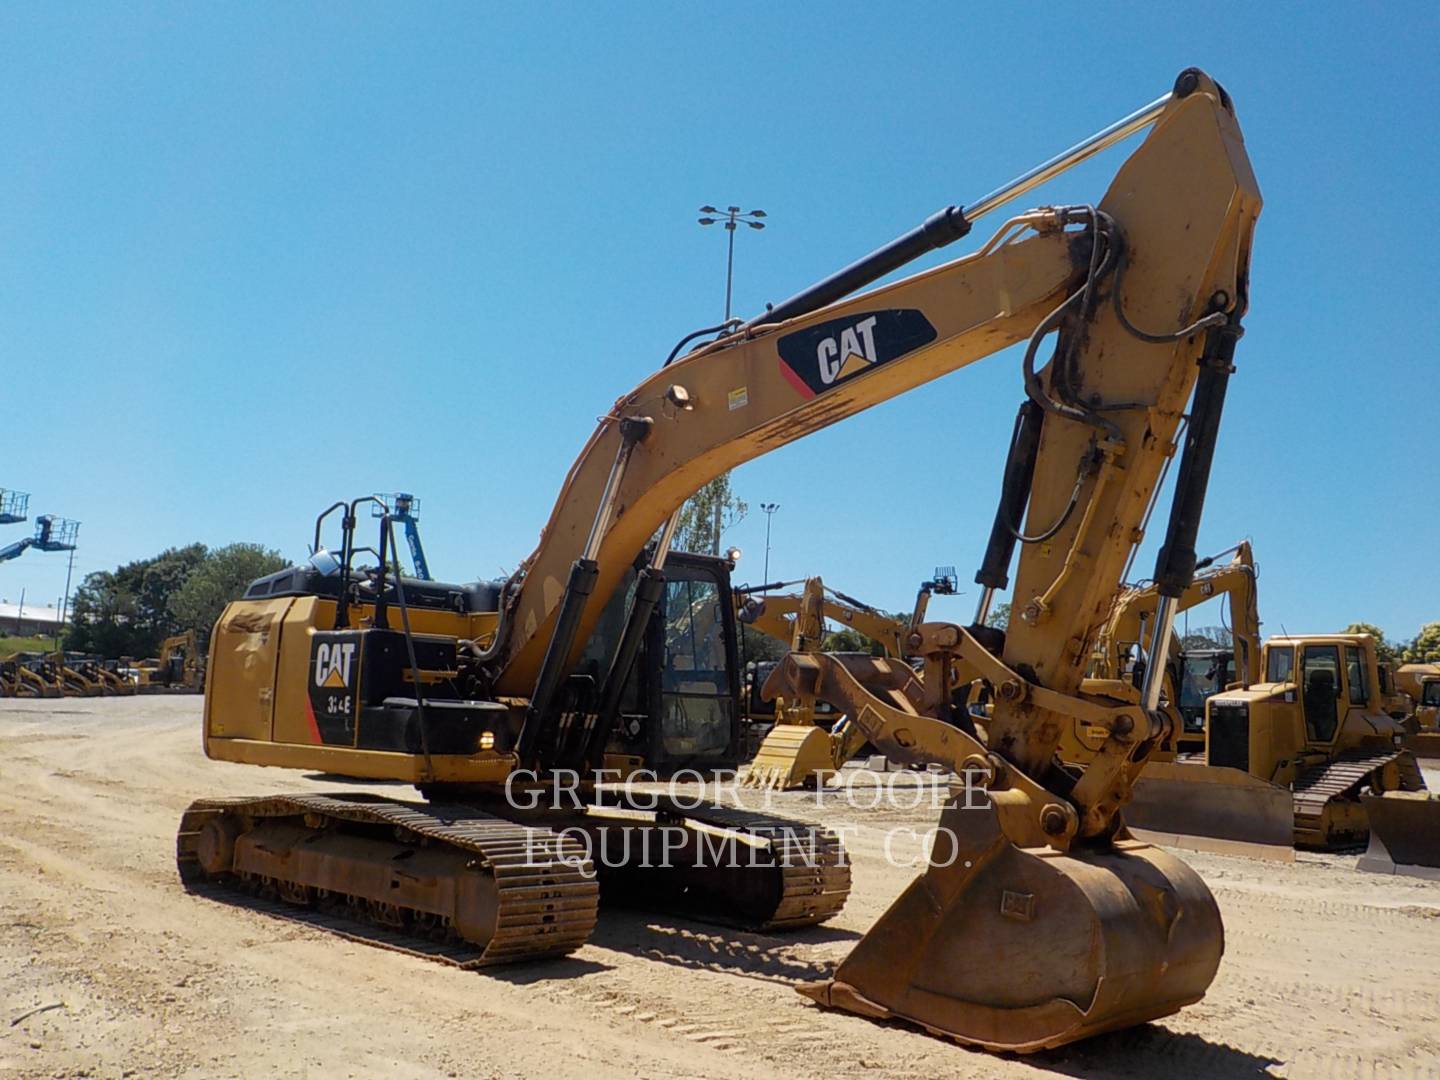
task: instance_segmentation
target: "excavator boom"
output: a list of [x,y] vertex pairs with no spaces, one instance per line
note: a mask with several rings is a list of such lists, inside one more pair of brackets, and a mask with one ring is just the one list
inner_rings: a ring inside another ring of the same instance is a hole
[[[1128,839],[1120,813],[1135,779],[1168,733],[1159,698],[1176,606],[1192,579],[1197,560],[1194,548],[1227,383],[1248,297],[1248,258],[1260,199],[1228,97],[1215,83],[1194,71],[1184,73],[1144,143],[1124,165],[1094,213],[1087,275],[1039,327],[1058,334],[1053,355],[1041,369],[1033,337],[1023,362],[1027,398],[1016,424],[998,512],[977,581],[985,589],[972,627],[930,622],[917,627],[926,699],[918,710],[884,693],[895,676],[888,662],[792,653],[773,674],[766,691],[821,699],[846,712],[880,750],[901,760],[941,762],[988,794],[988,807],[977,809],[960,795],[945,811],[929,868],[872,928],[829,980],[808,989],[818,1002],[871,1016],[900,1018],[992,1049],[1033,1050],[1173,1012],[1201,996],[1219,965],[1223,935],[1215,902],[1193,871],[1158,850]],[[1139,704],[1081,693],[1097,628],[1110,612],[1167,457],[1172,453],[1190,400],[1172,511],[1154,575],[1159,595]],[[970,662],[997,691],[992,714],[976,736],[956,725],[948,682],[958,660]],[[1056,760],[1062,735],[1078,723],[1109,731],[1094,755],[1078,770]],[[1021,545],[1008,630],[1001,636],[983,626],[993,596],[1007,585],[1015,544]]]

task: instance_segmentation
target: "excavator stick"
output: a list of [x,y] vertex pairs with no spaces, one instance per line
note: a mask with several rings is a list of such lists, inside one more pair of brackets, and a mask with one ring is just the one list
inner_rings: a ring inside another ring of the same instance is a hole
[[777,723],[766,735],[741,781],[743,787],[776,790],[792,790],[823,785],[827,778],[836,772],[831,737],[823,728],[810,724]]
[[1125,809],[1125,823],[1138,838],[1182,849],[1240,855],[1284,862],[1294,862],[1294,809],[1291,791],[1236,769],[1185,763],[1151,761],[1135,783],[1132,800]]
[[1392,791],[1382,795],[1364,794],[1361,798],[1369,823],[1369,846],[1357,865],[1357,869],[1378,873],[1395,874],[1440,880],[1440,801],[1428,792]]

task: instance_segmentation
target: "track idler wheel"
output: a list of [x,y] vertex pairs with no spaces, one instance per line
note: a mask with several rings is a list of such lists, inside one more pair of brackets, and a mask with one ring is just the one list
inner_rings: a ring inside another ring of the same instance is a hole
[[1027,1052],[1056,1047],[1088,1036],[1166,1016],[1200,999],[1214,978],[1224,948],[1219,910],[1201,878],[1181,861],[1151,846],[1126,839],[1098,849],[1064,853],[1047,848],[1019,848],[1002,833],[995,807],[967,809],[953,803],[943,813],[930,865],[863,937],[830,980],[798,988],[820,1003],[876,1018],[905,1019],[936,1033],[993,1050]]

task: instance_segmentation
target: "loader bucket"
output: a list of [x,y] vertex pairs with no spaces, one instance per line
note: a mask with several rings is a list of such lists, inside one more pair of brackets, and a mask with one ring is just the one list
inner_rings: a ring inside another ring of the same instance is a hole
[[1237,769],[1176,762],[1151,762],[1134,784],[1132,801],[1123,809],[1125,823],[1137,838],[1171,847],[1294,862],[1294,813],[1292,792]]
[[810,724],[776,724],[764,738],[742,781],[742,786],[778,790],[789,790],[822,784],[827,776],[835,771],[829,735],[824,729]]
[[1427,792],[1396,792],[1379,795],[1363,794],[1361,800],[1369,820],[1369,847],[1357,864],[1358,869],[1373,872],[1404,875],[1440,880],[1440,802]]
[[1018,848],[1002,834],[995,809],[964,809],[953,803],[944,811],[929,865],[860,941],[829,980],[797,988],[819,1003],[876,1018],[903,1019],[959,1041],[999,1051],[1031,1052],[1164,1016],[1200,999],[1215,975],[1223,950],[1223,930],[1217,906],[1200,877],[1176,858],[1152,846],[1128,839],[1091,851],[1063,853],[1047,848]]
[[1440,758],[1440,731],[1421,731],[1407,735],[1402,742],[1402,748],[1411,751],[1415,757],[1429,759]]

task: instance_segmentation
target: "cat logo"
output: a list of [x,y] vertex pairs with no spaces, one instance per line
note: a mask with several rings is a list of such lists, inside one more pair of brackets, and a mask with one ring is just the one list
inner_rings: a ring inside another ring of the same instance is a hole
[[822,382],[829,386],[838,377],[850,377],[875,361],[874,329],[879,317],[872,315],[842,330],[838,336],[828,336],[819,341],[816,351],[819,374]]
[[350,687],[351,670],[356,644],[353,640],[344,642],[321,642],[316,646],[314,672],[314,682],[317,687],[339,689],[346,689]]
[[889,309],[870,312],[862,312],[824,322],[784,336],[777,342],[782,374],[805,398],[810,398],[854,377],[933,342],[939,335],[921,311],[912,309]]

